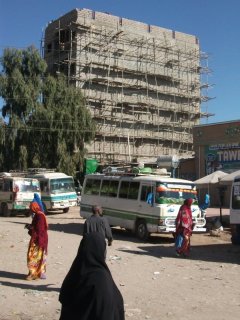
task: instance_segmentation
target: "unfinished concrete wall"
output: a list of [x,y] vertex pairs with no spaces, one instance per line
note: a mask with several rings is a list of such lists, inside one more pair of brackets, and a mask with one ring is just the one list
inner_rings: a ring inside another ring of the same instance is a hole
[[44,54],[50,72],[60,71],[68,75],[70,80],[83,90],[89,108],[98,125],[98,129],[95,141],[88,148],[90,156],[95,156],[102,161],[123,161],[147,159],[152,162],[160,155],[177,155],[181,157],[192,155],[192,126],[198,124],[201,115],[200,108],[201,97],[200,90],[200,56],[199,43],[195,36],[185,34],[135,21],[85,9],[80,10],[76,9],[48,25],[45,32],[45,43]]

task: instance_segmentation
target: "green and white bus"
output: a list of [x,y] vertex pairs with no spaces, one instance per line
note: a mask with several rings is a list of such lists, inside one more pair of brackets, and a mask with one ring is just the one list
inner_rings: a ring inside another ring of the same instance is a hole
[[92,205],[99,205],[103,207],[104,215],[108,220],[111,226],[118,226],[135,232],[138,237],[143,240],[147,239],[151,233],[175,233],[175,220],[180,207],[186,198],[194,198],[192,208],[194,227],[194,232],[205,232],[206,219],[201,215],[197,200],[197,194],[196,187],[193,182],[186,180],[172,178],[168,176],[152,175],[134,175],[128,174],[118,175],[92,174],[85,176],[81,197],[80,212],[81,217],[86,218],[91,215],[91,209]]
[[47,169],[43,169],[38,172],[30,173],[26,176],[37,179],[40,183],[41,194],[41,198],[44,205],[46,211],[57,211],[61,210],[65,213],[67,213],[70,207],[77,205],[77,195],[75,190],[74,181],[73,177],[60,172],[55,172]]
[[37,179],[30,178],[26,178],[23,174],[15,172],[2,172],[0,175],[0,215],[7,217],[13,215],[17,213],[22,213],[28,216],[29,214],[29,206],[34,197],[34,193],[38,193],[40,196],[40,185]]

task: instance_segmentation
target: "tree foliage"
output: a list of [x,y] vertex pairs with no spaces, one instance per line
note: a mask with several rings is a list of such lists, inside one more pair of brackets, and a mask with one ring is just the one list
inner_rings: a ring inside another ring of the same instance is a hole
[[37,50],[33,47],[29,47],[27,50],[5,49],[1,60],[2,64],[2,70],[0,86],[0,92],[2,97],[5,101],[5,104],[2,110],[2,114],[4,118],[7,116],[11,119],[14,114],[20,121],[24,122],[30,113],[30,112],[34,111],[39,101],[39,96],[41,91],[42,79],[47,67],[45,61],[40,56]]
[[0,75],[0,94],[5,102],[2,111],[2,116],[8,122],[4,125],[0,123],[0,164],[4,170],[15,169],[27,169],[27,167],[38,167],[55,168],[69,174],[73,174],[82,162],[86,152],[83,145],[92,141],[95,131],[95,127],[89,111],[86,107],[84,98],[80,90],[73,86],[69,85],[65,76],[60,75],[56,78],[46,73],[46,64],[35,48],[31,47],[25,50],[6,49],[1,60],[2,66],[2,72]]

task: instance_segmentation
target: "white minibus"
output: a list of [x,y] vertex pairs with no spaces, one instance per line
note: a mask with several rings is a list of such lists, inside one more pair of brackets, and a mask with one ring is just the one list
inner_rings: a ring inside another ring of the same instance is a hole
[[195,225],[194,232],[202,232],[206,231],[205,225],[206,221],[204,217],[201,217],[201,213],[197,201],[197,193],[196,188],[193,182],[186,180],[171,178],[169,176],[128,174],[119,175],[97,174],[85,175],[81,198],[80,211],[81,217],[86,218],[91,215],[91,209],[92,205],[98,205],[102,206],[105,216],[108,220],[111,226],[119,226],[128,230],[134,231],[139,239],[146,240],[151,233],[175,233],[175,220],[180,207],[186,198],[193,198],[194,200],[192,207],[193,221]]
[[230,224],[232,236],[232,243],[235,244],[240,244],[240,176],[236,176],[234,180],[232,186],[230,202]]
[[39,180],[40,184],[41,194],[41,198],[44,205],[46,211],[57,211],[61,210],[65,213],[69,212],[69,207],[76,206],[77,204],[77,195],[75,190],[74,181],[73,177],[60,172],[55,172],[52,170],[44,169],[38,170],[40,171],[35,170],[35,173],[30,173],[26,176],[34,178]]
[[40,196],[40,187],[38,179],[26,178],[21,174],[16,172],[9,173],[7,172],[2,172],[4,173],[0,173],[0,214],[7,217],[13,214],[20,213],[24,213],[25,215],[29,215],[29,206],[34,197],[34,193],[38,193]]

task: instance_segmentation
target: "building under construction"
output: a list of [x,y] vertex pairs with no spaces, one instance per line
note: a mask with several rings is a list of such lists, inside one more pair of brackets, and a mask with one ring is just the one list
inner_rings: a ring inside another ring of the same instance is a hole
[[115,16],[86,9],[75,9],[56,20],[49,23],[45,31],[44,44],[44,57],[48,65],[48,70],[53,74],[64,72],[68,77],[69,81],[82,89],[87,104],[97,125],[97,133],[93,142],[88,148],[88,155],[97,159],[102,162],[127,161],[156,161],[157,157],[162,155],[184,157],[192,156],[193,144],[192,127],[198,123],[202,114],[200,107],[202,99],[208,99],[207,96],[202,97],[201,82],[206,89],[207,84],[202,82],[202,72],[207,72],[207,56],[201,54],[198,40],[195,36]]

